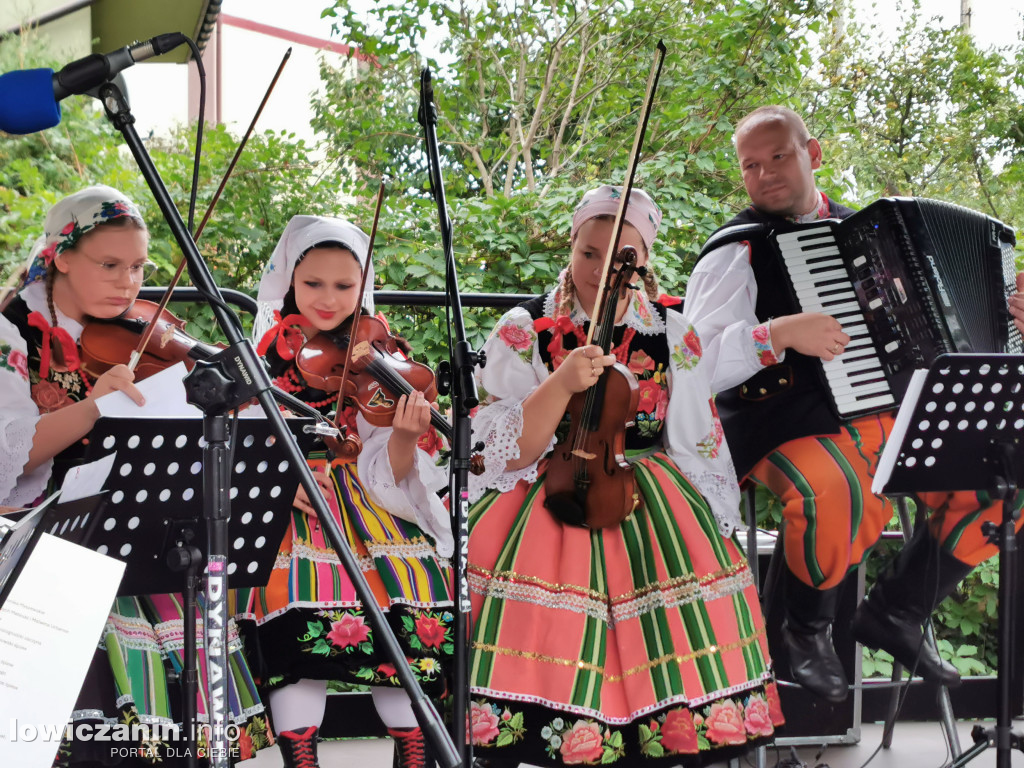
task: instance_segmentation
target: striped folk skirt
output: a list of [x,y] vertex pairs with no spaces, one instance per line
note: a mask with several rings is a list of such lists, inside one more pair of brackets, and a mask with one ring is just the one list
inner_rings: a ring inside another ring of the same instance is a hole
[[[291,522],[280,547],[274,569],[266,588],[239,589],[233,592],[233,611],[243,634],[247,654],[261,685],[272,689],[305,678],[375,686],[400,686],[393,663],[383,652],[353,585],[317,519],[293,508]],[[450,562],[437,554],[431,542],[415,524],[396,518],[374,503],[360,483],[353,463],[332,469],[336,495],[327,502],[361,571],[422,687],[430,695],[438,696],[445,690],[444,671],[454,651]],[[323,469],[324,463],[310,460],[313,469]]]
[[[54,765],[115,764],[118,756],[110,747],[126,747],[119,754],[129,756],[122,762],[144,765],[163,765],[180,760],[187,752],[187,733],[181,722],[179,685],[168,680],[177,679],[183,669],[184,627],[182,594],[117,597],[72,715],[72,723],[93,726],[82,731],[95,734],[100,726],[121,727],[130,738],[113,742],[105,740],[63,740],[58,750]],[[274,742],[260,697],[246,660],[235,622],[228,622],[228,706],[231,725],[229,752],[232,762],[247,759]],[[206,692],[208,679],[203,628],[204,596],[199,594],[196,622],[198,658],[197,712],[201,726],[209,722]],[[201,753],[205,748],[205,733],[200,726],[198,742]]]
[[533,486],[523,481],[509,494],[488,493],[470,511],[469,574],[474,620],[471,678],[472,739],[479,756],[487,760],[549,764],[697,764],[728,759],[772,738],[777,725],[783,723],[755,587],[744,554],[732,540],[723,538],[705,501],[665,454],[658,454],[633,464],[644,504],[621,525],[596,531],[562,525],[544,507],[543,475]]

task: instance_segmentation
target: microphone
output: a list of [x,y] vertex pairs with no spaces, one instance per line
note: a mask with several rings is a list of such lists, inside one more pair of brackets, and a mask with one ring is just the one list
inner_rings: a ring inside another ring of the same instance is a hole
[[27,134],[53,127],[61,121],[61,111],[58,102],[70,95],[88,93],[111,79],[123,70],[137,63],[172,50],[188,40],[185,35],[176,32],[159,35],[147,41],[130,45],[106,54],[93,54],[68,64],[57,73],[45,68],[13,71],[0,75],[0,130],[10,134]]

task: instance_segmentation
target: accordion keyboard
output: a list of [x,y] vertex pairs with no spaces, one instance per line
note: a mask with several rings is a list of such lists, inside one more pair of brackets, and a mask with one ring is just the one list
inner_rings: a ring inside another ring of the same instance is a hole
[[784,264],[789,273],[795,295],[802,311],[827,314],[836,318],[851,339],[844,352],[830,361],[822,361],[825,376],[840,416],[846,416],[895,405],[896,399],[885,374],[882,361],[876,349],[831,226],[823,225],[778,235],[776,241]]

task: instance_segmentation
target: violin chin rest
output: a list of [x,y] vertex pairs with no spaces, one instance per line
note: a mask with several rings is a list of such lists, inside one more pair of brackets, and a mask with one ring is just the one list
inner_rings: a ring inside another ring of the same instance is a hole
[[569,491],[563,491],[548,495],[545,499],[544,505],[553,515],[557,519],[566,524],[581,527],[587,527],[585,509],[578,499],[576,493]]

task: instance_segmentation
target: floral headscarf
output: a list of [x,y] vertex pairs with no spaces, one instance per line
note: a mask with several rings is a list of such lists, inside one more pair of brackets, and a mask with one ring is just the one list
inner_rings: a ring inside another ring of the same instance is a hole
[[119,191],[104,185],[93,185],[66,197],[54,205],[47,213],[44,224],[44,233],[33,246],[28,273],[24,285],[44,279],[48,268],[56,256],[74,248],[84,234],[101,224],[115,219],[127,217],[135,220],[145,229],[145,224],[139,209]]

